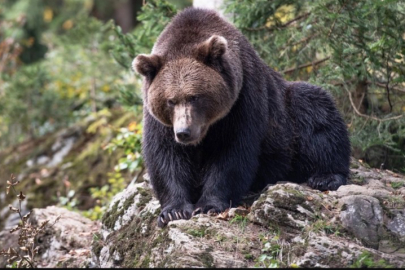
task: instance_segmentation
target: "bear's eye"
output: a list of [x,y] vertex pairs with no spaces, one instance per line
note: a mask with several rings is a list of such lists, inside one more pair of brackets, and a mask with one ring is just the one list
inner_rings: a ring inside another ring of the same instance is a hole
[[176,103],[172,100],[171,99],[167,100],[167,102],[168,106],[173,107],[175,104]]
[[195,102],[200,98],[197,96],[193,96],[189,97],[189,102]]

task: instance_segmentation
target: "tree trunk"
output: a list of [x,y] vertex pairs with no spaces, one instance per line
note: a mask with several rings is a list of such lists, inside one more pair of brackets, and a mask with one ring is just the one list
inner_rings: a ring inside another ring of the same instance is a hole
[[132,1],[128,0],[124,1],[118,1],[116,7],[115,6],[114,18],[116,22],[122,29],[123,33],[126,33],[132,29],[133,29],[134,25],[134,16],[133,12]]

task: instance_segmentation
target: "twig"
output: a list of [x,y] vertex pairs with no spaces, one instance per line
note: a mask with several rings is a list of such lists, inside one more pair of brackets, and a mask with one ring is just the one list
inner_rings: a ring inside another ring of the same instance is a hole
[[297,67],[287,69],[283,71],[281,72],[285,74],[291,73],[297,70],[305,68],[311,66],[315,66],[320,64],[330,59],[330,56],[327,57],[313,62],[301,65]]
[[[21,214],[21,208],[22,210],[21,205],[21,200],[19,200],[19,209],[18,213],[20,217],[20,219],[22,220],[23,226],[24,224],[25,223]],[[17,196],[18,194],[18,192],[16,191],[14,186],[12,186],[13,191]]]
[[[390,98],[390,91],[389,87],[390,77],[389,62],[387,57],[386,66],[387,80],[385,88],[387,92],[387,98],[390,108],[390,112],[392,112],[392,106],[393,108]],[[383,51],[383,56],[384,58],[385,54]]]
[[[384,88],[387,87],[388,83],[389,82],[383,83],[379,82],[375,82],[367,81],[368,84],[374,84],[376,85]],[[390,87],[391,91],[392,90],[403,92],[405,93],[405,89],[403,89],[395,87]]]
[[365,92],[363,92],[358,105],[357,109],[359,110],[363,102],[365,96]]
[[[34,259],[35,252],[34,254],[34,249],[35,247],[33,242],[31,249],[32,250],[28,250],[30,256],[30,260],[28,259],[24,256],[21,256],[19,253],[19,257],[27,262],[31,267],[32,268],[36,268],[34,264],[35,260]],[[21,204],[21,200],[19,200],[19,206],[18,213],[20,217],[22,223],[22,227],[24,228],[26,223],[25,222],[23,217],[21,214],[21,208],[22,210]],[[13,184],[12,187],[13,191],[15,194],[19,194],[18,193],[15,188]],[[24,237],[27,237],[27,234],[26,230],[22,230],[24,234]]]
[[370,119],[381,122],[385,122],[386,121],[399,119],[403,117],[403,115],[400,115],[392,117],[382,119],[377,117],[363,114],[360,112],[358,110],[354,103],[352,98],[351,93],[347,88],[344,89],[347,91],[351,105],[357,115],[358,115],[365,118]]
[[289,21],[282,25],[280,26],[282,27],[286,27],[296,21],[300,20],[300,19],[308,17],[311,13],[309,12],[304,14],[303,14]]
[[[387,82],[380,82],[366,81],[367,84],[376,85],[380,87],[385,88],[387,87]],[[337,86],[341,86],[345,84],[351,83],[356,81],[356,79],[353,79],[342,82],[335,82],[331,83],[332,85]],[[398,92],[404,92],[405,94],[405,89],[403,89],[393,86],[392,86],[388,88],[390,88],[390,90],[400,91]]]
[[21,258],[27,262],[27,264],[28,262],[31,267],[32,268],[36,268],[31,261],[26,258],[25,257],[20,255],[20,259]]
[[[36,263],[35,256],[38,252],[38,247],[35,246],[35,240],[40,232],[41,233],[48,226],[49,220],[45,220],[41,225],[32,225],[29,219],[31,212],[22,217],[22,201],[26,200],[26,196],[20,190],[19,194],[14,186],[20,183],[19,181],[14,182],[15,178],[13,174],[11,174],[10,180],[7,180],[7,185],[6,194],[9,194],[10,189],[16,194],[19,201],[18,208],[13,207],[10,203],[9,209],[14,213],[18,213],[21,223],[16,226],[10,230],[10,234],[16,231],[19,231],[18,240],[19,250],[14,250],[14,248],[10,248],[6,251],[7,250],[0,250],[0,255],[9,257],[8,262],[10,263],[15,260],[19,259],[17,267],[26,267],[35,268],[37,267]],[[60,219],[59,215],[51,226],[53,226]],[[20,252],[23,252],[23,256]]]
[[307,42],[307,41],[312,39],[313,38],[318,36],[319,34],[320,33],[316,33],[307,37],[303,38],[300,40],[292,44],[291,45],[291,46],[295,46],[302,43]]

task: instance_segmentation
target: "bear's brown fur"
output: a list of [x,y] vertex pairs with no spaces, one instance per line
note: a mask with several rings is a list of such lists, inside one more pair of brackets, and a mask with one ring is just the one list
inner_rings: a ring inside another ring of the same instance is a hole
[[196,8],[188,8],[176,16],[160,35],[150,55],[138,55],[133,63],[134,69],[144,76],[143,90],[144,98],[144,126],[143,153],[153,187],[162,207],[162,212],[158,220],[159,227],[172,220],[191,217],[192,213],[217,213],[238,203],[249,190],[259,190],[268,184],[283,180],[308,183],[311,187],[322,190],[335,189],[346,182],[349,170],[350,145],[345,125],[329,94],[320,88],[303,82],[286,82],[277,72],[266,66],[243,35],[214,11]]

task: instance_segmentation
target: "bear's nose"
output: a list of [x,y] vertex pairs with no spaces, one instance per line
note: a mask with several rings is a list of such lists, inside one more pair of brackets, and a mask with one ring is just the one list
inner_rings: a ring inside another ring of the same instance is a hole
[[188,141],[186,140],[190,139],[190,135],[191,135],[190,129],[186,128],[181,128],[177,130],[176,131],[176,137],[181,141]]

